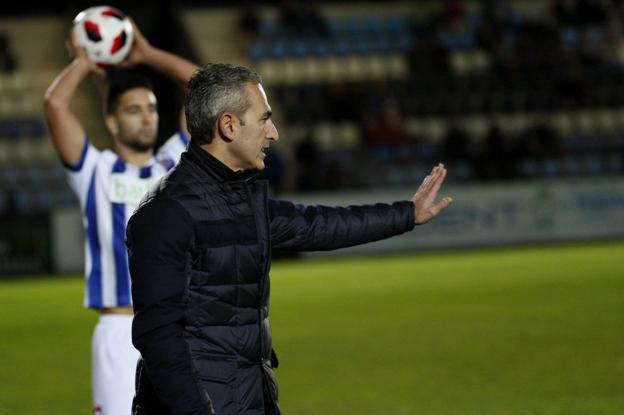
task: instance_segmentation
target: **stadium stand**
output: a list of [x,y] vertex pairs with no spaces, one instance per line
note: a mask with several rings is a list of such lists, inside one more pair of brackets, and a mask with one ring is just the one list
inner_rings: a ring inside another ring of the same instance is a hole
[[[597,2],[589,12],[587,2],[580,2],[566,14],[559,2],[512,3],[443,1],[428,14],[416,17],[415,6],[411,13],[366,13],[336,16],[328,13],[319,17],[323,30],[290,33],[275,16],[260,18],[256,37],[249,42],[248,55],[272,87],[271,92],[288,125],[317,125],[311,139],[318,144],[320,169],[335,170],[337,155],[349,150],[358,156],[341,158],[340,173],[348,177],[357,177],[358,164],[363,158],[383,179],[366,177],[365,181],[347,180],[349,186],[364,187],[409,184],[413,177],[403,165],[428,165],[440,159],[454,163],[456,168],[451,180],[502,180],[621,173],[623,147],[619,122],[624,96],[624,75],[617,51],[622,39],[616,27],[619,10],[603,10]],[[406,139],[386,141],[370,130],[370,119],[376,117],[386,101],[397,102],[407,135]],[[499,155],[513,166],[504,174],[494,174],[492,168],[480,168],[489,154],[487,134],[492,127],[499,127],[501,138]],[[446,159],[444,140],[448,125],[457,118],[465,128],[467,144],[460,158]],[[346,147],[339,132],[341,123],[347,123],[352,134]],[[427,157],[417,157],[413,148],[428,148]],[[556,152],[543,142],[558,142]]]
[[[584,1],[567,8],[556,1],[508,2],[445,2],[386,2],[381,9],[378,3],[321,3],[316,7],[283,9],[278,6],[203,8],[193,4],[180,12],[203,61],[227,60],[251,65],[263,75],[284,138],[273,158],[284,190],[387,187],[411,184],[433,163],[440,160],[452,165],[450,181],[508,180],[619,174],[624,171],[624,75],[620,50],[624,39],[617,28],[622,9],[587,9]],[[10,39],[10,30],[0,36],[0,56],[10,55],[14,66],[0,74],[0,210],[37,211],[72,203],[42,120],[39,104],[50,71],[35,74],[24,69],[33,58],[20,56],[22,38]],[[61,22],[52,25],[20,23],[20,30],[38,35],[63,32]],[[24,176],[19,187],[11,176],[16,169]],[[89,126],[95,137],[106,135],[100,126]],[[363,164],[378,173],[374,176],[360,170]],[[83,102],[95,101],[94,96],[86,96]],[[461,136],[461,146],[451,142]],[[312,151],[313,157],[301,156]]]

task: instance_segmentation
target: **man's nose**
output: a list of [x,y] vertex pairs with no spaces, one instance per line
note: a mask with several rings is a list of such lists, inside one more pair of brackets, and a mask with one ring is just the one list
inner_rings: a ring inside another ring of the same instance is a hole
[[279,134],[275,125],[272,120],[270,120],[270,124],[268,127],[267,135],[267,139],[274,141],[278,141],[279,139]]
[[150,111],[143,111],[142,114],[142,120],[144,124],[146,124],[150,123],[153,117],[153,113]]

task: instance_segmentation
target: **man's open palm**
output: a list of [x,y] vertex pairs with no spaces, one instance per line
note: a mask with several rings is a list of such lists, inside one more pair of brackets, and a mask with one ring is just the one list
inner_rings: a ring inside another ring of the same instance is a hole
[[437,194],[445,178],[447,170],[441,163],[432,169],[431,173],[424,179],[418,190],[411,200],[415,206],[415,224],[423,224],[429,221],[452,203],[452,198],[448,197],[444,197],[437,204],[435,201]]

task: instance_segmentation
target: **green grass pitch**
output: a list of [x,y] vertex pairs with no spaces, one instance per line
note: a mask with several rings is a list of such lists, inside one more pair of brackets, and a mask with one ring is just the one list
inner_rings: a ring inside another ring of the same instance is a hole
[[[459,252],[278,262],[272,264],[272,313],[275,346],[281,362],[278,374],[282,408],[289,415],[347,414],[506,415],[624,415],[624,243],[601,244]],[[82,309],[82,280],[76,276],[0,281],[0,414],[21,415],[90,414],[89,342],[97,314]]]

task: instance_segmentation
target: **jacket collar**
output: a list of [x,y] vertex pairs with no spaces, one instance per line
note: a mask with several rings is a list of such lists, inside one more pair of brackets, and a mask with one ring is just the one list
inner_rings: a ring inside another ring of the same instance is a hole
[[188,146],[188,157],[203,170],[211,176],[220,181],[230,182],[241,181],[248,181],[256,177],[260,173],[254,170],[244,171],[234,171],[220,161],[211,154],[203,149],[195,140],[191,139]]

